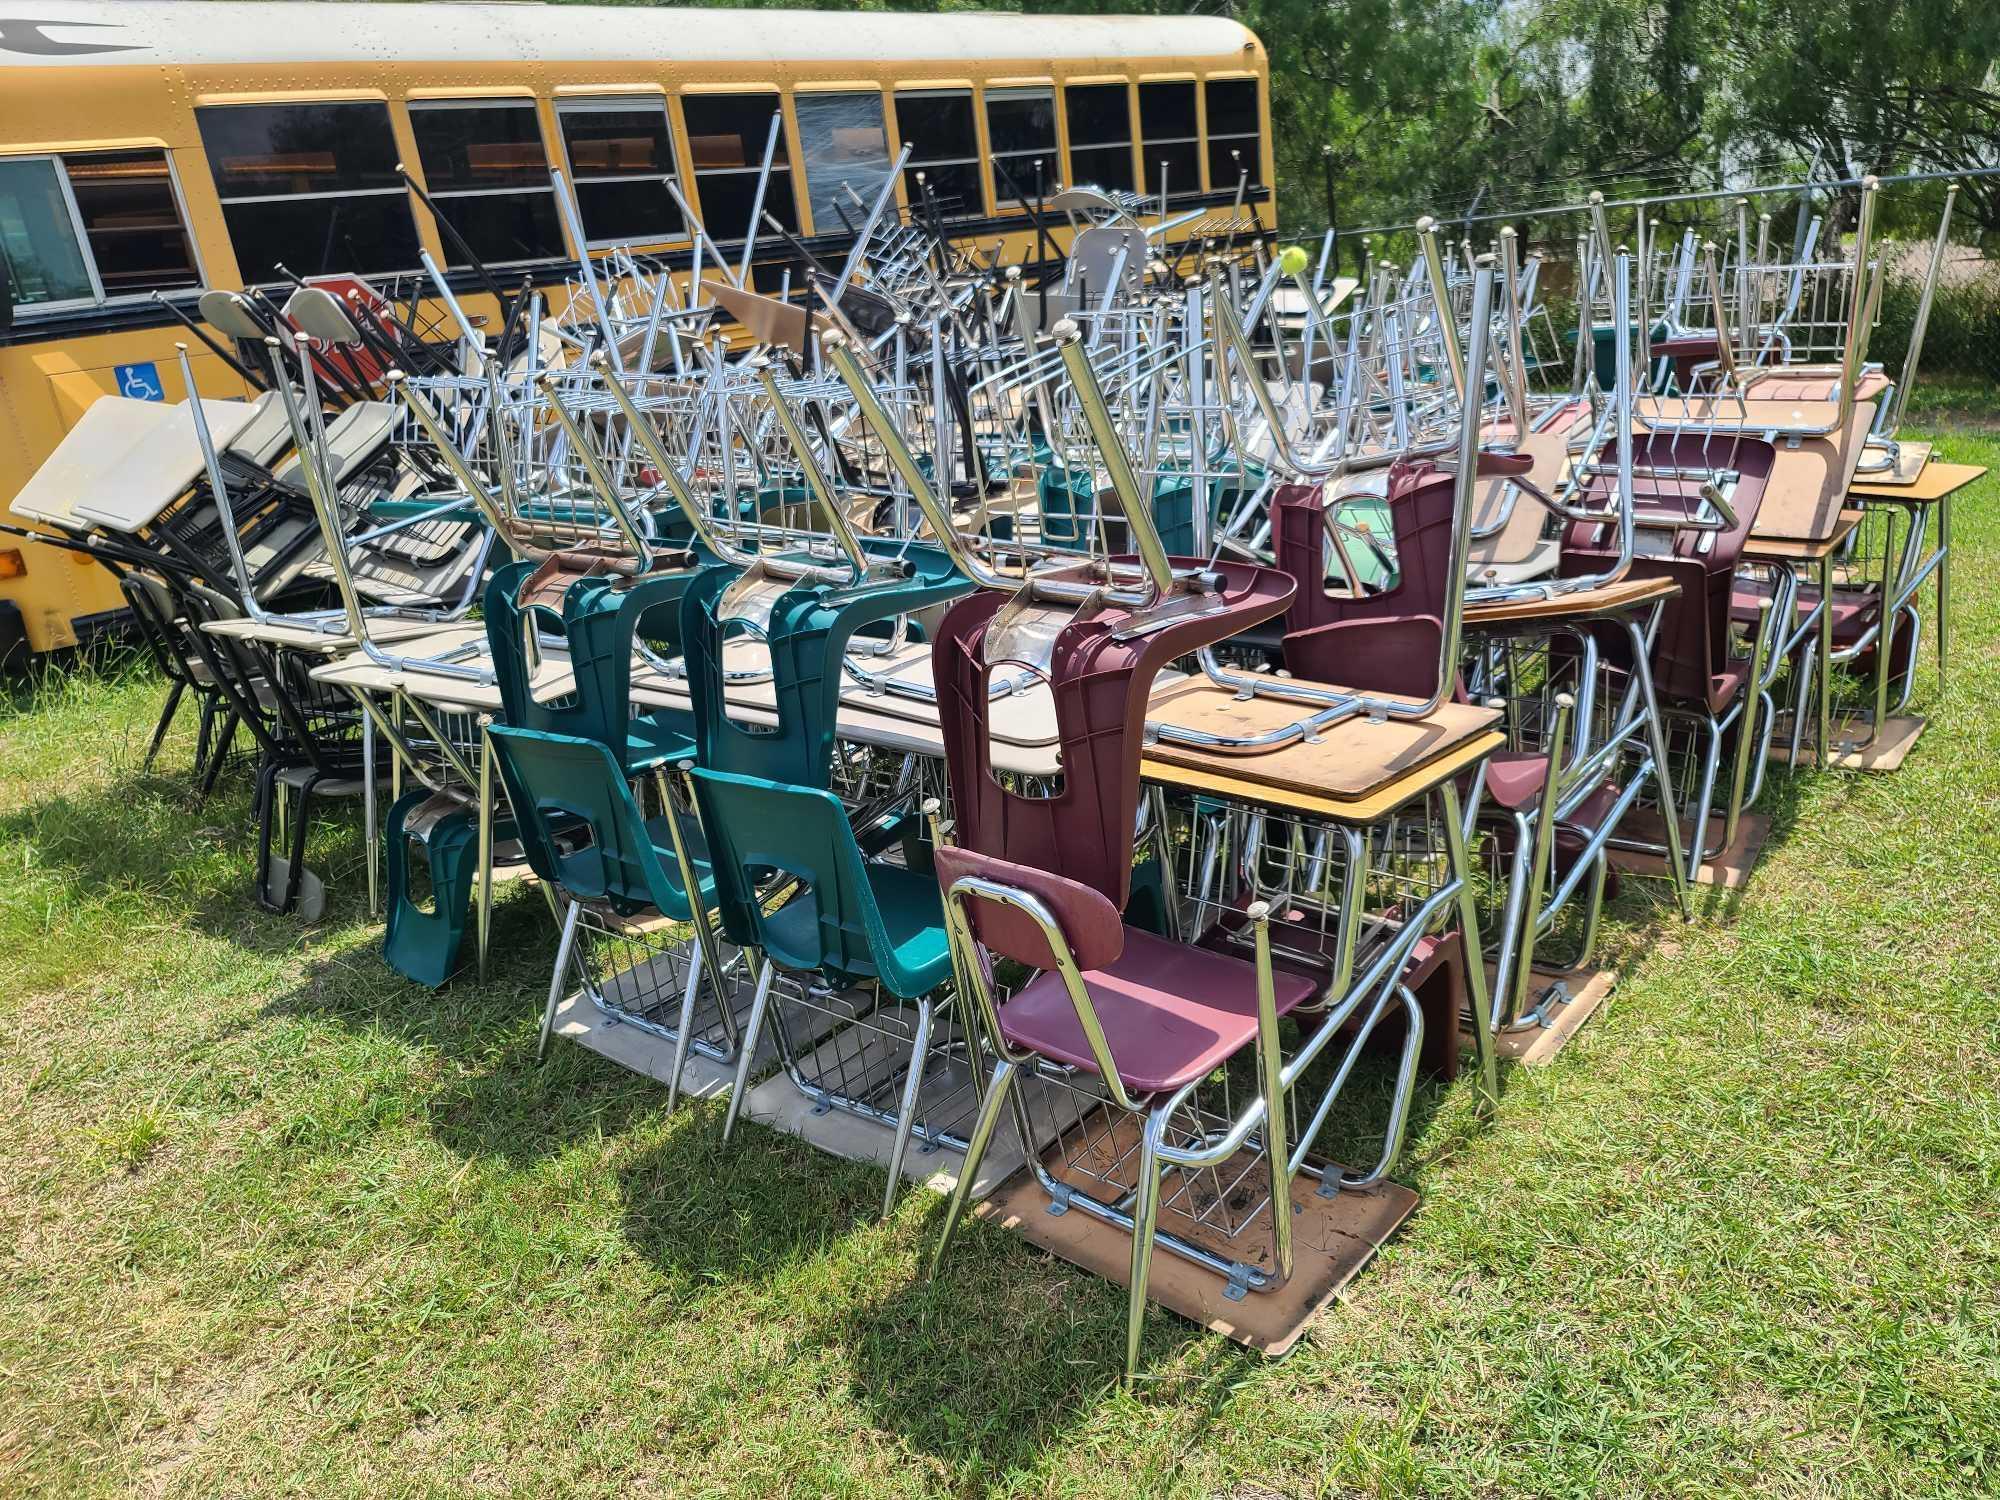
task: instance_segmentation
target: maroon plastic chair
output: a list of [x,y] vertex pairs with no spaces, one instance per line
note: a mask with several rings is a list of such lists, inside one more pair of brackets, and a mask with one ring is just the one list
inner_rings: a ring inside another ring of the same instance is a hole
[[1065,625],[1052,651],[1047,674],[1054,700],[1063,782],[1049,797],[1030,796],[1004,786],[995,778],[991,756],[989,683],[998,662],[986,659],[987,629],[1010,596],[984,589],[954,604],[937,630],[932,660],[957,836],[962,845],[1035,869],[1060,870],[1122,909],[1129,898],[1146,707],[1153,680],[1167,663],[1280,615],[1292,598],[1292,581],[1277,570],[1247,564],[1176,559],[1175,568],[1206,569],[1218,575],[1224,607],[1122,640],[1116,637],[1132,616],[1114,608]]
[[[1652,477],[1636,479],[1635,518],[1645,536],[1670,539],[1633,557],[1627,578],[1669,578],[1680,592],[1665,603],[1649,659],[1654,690],[1662,711],[1694,721],[1705,738],[1699,793],[1688,810],[1695,836],[1688,842],[1689,878],[1718,850],[1705,846],[1724,737],[1733,726],[1746,735],[1758,732],[1754,707],[1768,684],[1749,680],[1759,672],[1760,639],[1747,654],[1735,649],[1731,603],[1742,549],[1754,527],[1776,452],[1763,440],[1659,434],[1634,442],[1635,469],[1697,473],[1732,470],[1739,476],[1728,500],[1736,523],[1707,531],[1687,525],[1702,511],[1699,478]],[[1602,571],[1617,552],[1616,534],[1609,523],[1573,523],[1565,529],[1560,570],[1566,577]],[[1631,636],[1613,624],[1601,623],[1592,627],[1602,659],[1615,671],[1630,671]],[[1725,811],[1725,828],[1732,830],[1746,800],[1739,775]],[[1608,474],[1594,478],[1588,503],[1602,508],[1612,481]],[[1606,448],[1603,468],[1612,468],[1612,452]]]
[[[1771,444],[1758,440],[1717,441],[1693,435],[1655,435],[1634,441],[1634,467],[1699,471],[1733,469],[1740,475],[1730,501],[1737,525],[1707,532],[1685,527],[1672,532],[1671,553],[1634,556],[1627,577],[1672,579],[1681,592],[1667,603],[1651,657],[1656,693],[1677,706],[1697,706],[1710,715],[1722,713],[1741,691],[1751,664],[1748,656],[1734,651],[1730,626],[1733,576],[1753,525],[1776,453]],[[1640,522],[1690,520],[1702,507],[1696,479],[1652,478],[1636,480],[1635,509]],[[1618,550],[1614,529],[1607,523],[1572,523],[1565,531],[1560,572],[1569,577],[1601,571]],[[1600,646],[1613,662],[1630,657],[1623,632],[1602,631]],[[1610,476],[1595,477],[1587,504],[1600,508],[1607,504]],[[1609,469],[1614,457],[1607,447],[1603,461]]]
[[[1089,1212],[1123,1225],[1133,1234],[1126,1371],[1128,1383],[1136,1368],[1164,1170],[1206,1165],[1201,1152],[1166,1143],[1167,1125],[1194,1085],[1247,1048],[1257,1047],[1259,1089],[1245,1112],[1260,1110],[1270,1181],[1277,1280],[1290,1275],[1291,1181],[1277,1022],[1316,992],[1313,980],[1273,969],[1265,908],[1260,902],[1248,914],[1257,937],[1255,962],[1161,938],[1123,924],[1117,909],[1102,893],[1083,883],[962,848],[940,847],[935,853],[958,983],[975,997],[998,1059],[986,1089],[933,1261],[933,1276],[949,1245],[1003,1107],[1013,1097],[1023,1141],[1034,1139],[1013,1087],[1019,1071],[1045,1061],[1095,1075],[1112,1107],[1134,1116],[1141,1126],[1141,1146],[1131,1212],[1090,1199]],[[989,954],[1007,958],[1038,972],[1004,1002],[993,993]]]
[[[1367,693],[1395,694],[1427,700],[1436,692],[1441,666],[1455,515],[1455,475],[1433,463],[1399,461],[1388,471],[1387,498],[1393,522],[1397,576],[1392,587],[1375,593],[1339,597],[1326,592],[1326,528],[1321,485],[1281,486],[1273,500],[1273,533],[1277,563],[1296,583],[1283,644],[1285,663],[1298,676]],[[1477,471],[1481,477],[1524,475],[1534,467],[1531,456],[1481,453]]]

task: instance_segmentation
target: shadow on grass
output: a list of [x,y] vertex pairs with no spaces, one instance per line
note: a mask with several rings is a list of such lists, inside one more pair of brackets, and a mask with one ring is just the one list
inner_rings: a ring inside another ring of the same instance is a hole
[[[745,1122],[726,1146],[720,1139],[721,1101],[687,1107],[672,1128],[621,1173],[627,1240],[667,1276],[713,1287],[686,1315],[766,1329],[749,1367],[735,1375],[734,1399],[784,1406],[796,1401],[800,1380],[828,1378],[800,1367],[830,1357],[847,1375],[845,1392],[879,1429],[973,1477],[1026,1466],[1067,1442],[1114,1393],[1125,1346],[1125,1294],[997,1228],[968,1220],[936,1282],[926,1276],[945,1201],[921,1188],[909,1188],[890,1223],[878,1223],[881,1168],[832,1158],[787,1135]],[[1187,1438],[1197,1440],[1256,1357],[1156,1308],[1148,1323],[1144,1368],[1170,1387],[1174,1403],[1201,1407]]]

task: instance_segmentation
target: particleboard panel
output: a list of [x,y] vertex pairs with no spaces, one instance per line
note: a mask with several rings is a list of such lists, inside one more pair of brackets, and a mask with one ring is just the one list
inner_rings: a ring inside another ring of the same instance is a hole
[[[1769,834],[1769,819],[1760,814],[1746,813],[1739,819],[1735,840],[1702,865],[1693,883],[1728,890],[1742,889],[1750,880]],[[1614,848],[1607,852],[1612,868],[1644,876],[1666,876],[1667,866],[1663,855]],[[1637,838],[1659,841],[1661,822],[1657,814],[1632,814],[1625,829]],[[1719,839],[1727,822],[1723,815],[1714,813],[1709,820],[1710,838]],[[1692,839],[1692,824],[1683,819],[1683,849]]]
[[[1834,751],[1827,763],[1830,768],[1889,773],[1899,769],[1914,747],[1927,722],[1918,715],[1891,716],[1873,746],[1866,745],[1870,724],[1868,717],[1835,716],[1832,725]],[[1787,713],[1779,717],[1769,758],[1781,761],[1789,759],[1791,716]],[[1815,764],[1816,716],[1810,718],[1800,749],[1800,764]]]
[[[1425,719],[1372,721],[1360,713],[1320,730],[1316,737],[1252,754],[1229,754],[1161,741],[1147,745],[1147,761],[1210,771],[1335,800],[1357,801],[1486,733],[1499,716],[1491,710],[1446,702]],[[1148,706],[1148,722],[1223,735],[1249,735],[1289,726],[1313,711],[1311,705],[1264,697],[1242,699],[1228,689],[1197,678],[1156,693]]]
[[1243,764],[1244,757],[1217,757],[1216,764],[1225,769],[1211,770],[1144,760],[1141,767],[1142,778],[1155,783],[1321,817],[1356,826],[1377,821],[1436,786],[1460,774],[1505,744],[1505,735],[1487,732],[1425,765],[1417,771],[1385,785],[1369,795],[1348,801],[1273,786],[1252,778],[1228,773],[1227,766]]
[[[1757,400],[1769,402],[1797,402],[1830,403],[1837,401],[1840,383],[1840,372],[1828,369],[1770,373],[1756,379],[1749,389]],[[1857,401],[1873,401],[1890,383],[1882,371],[1863,373],[1856,382]]]
[[1878,498],[1910,503],[1932,503],[1947,497],[1984,476],[1989,471],[1984,466],[1954,463],[1930,462],[1911,481],[1894,481],[1883,478],[1869,478],[1854,485],[1849,493],[1857,499]]
[[[1530,971],[1531,995],[1539,995],[1558,982],[1565,986],[1571,998],[1551,1008],[1550,1024],[1503,1033],[1493,1039],[1496,1056],[1529,1067],[1543,1066],[1554,1059],[1601,1008],[1615,986],[1616,979],[1613,971],[1553,971],[1537,968]],[[1493,983],[1492,970],[1488,971],[1488,983]]]
[[1490,604],[1466,604],[1464,619],[1468,628],[1482,629],[1498,625],[1584,617],[1624,611],[1678,594],[1679,584],[1665,578],[1627,578],[1608,586],[1547,599],[1523,599]]
[[[342,629],[320,633],[307,625],[291,623],[279,616],[266,621],[241,618],[205,622],[202,628],[212,634],[227,638],[251,641],[279,648],[333,656],[356,650],[356,641]],[[451,628],[435,621],[402,618],[369,620],[369,639],[379,646],[394,643],[400,651],[419,654],[426,648],[416,643],[423,638]]]
[[[1792,438],[1779,438],[1769,478],[1764,479],[1764,499],[1758,506],[1753,536],[1780,536],[1801,542],[1815,542],[1830,535],[1840,520],[1840,510],[1860,462],[1870,422],[1874,422],[1874,402],[1859,402],[1845,430],[1827,438],[1802,438],[1792,447]],[[1822,422],[1835,416],[1833,408],[1823,408]],[[1753,411],[1759,402],[1749,402]]]
[[1864,512],[1858,509],[1847,509],[1842,511],[1836,524],[1827,536],[1814,540],[1805,540],[1752,536],[1746,542],[1741,554],[1745,560],[1768,561],[1816,562],[1836,551],[1844,544],[1848,536],[1864,518]]
[[1865,492],[1872,488],[1885,489],[1899,489],[1914,484],[1928,463],[1934,445],[1929,442],[1912,442],[1904,441],[1897,444],[1895,463],[1887,471],[1857,474],[1854,491]]

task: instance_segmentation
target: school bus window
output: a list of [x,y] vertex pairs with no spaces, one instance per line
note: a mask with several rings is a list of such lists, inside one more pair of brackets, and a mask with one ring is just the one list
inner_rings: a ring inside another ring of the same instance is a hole
[[156,150],[126,151],[65,155],[62,160],[104,294],[107,298],[194,287],[201,281],[164,152]]
[[[774,90],[740,94],[689,95],[682,102],[701,214],[708,234],[719,244],[742,243],[749,226],[771,121],[781,112],[780,97]],[[786,132],[779,129],[762,209],[791,231],[798,229]],[[759,233],[769,231],[759,220]]]
[[1169,198],[1197,195],[1201,192],[1201,165],[1194,82],[1146,82],[1139,85],[1144,189],[1148,195],[1160,193],[1163,171]]
[[1247,173],[1249,184],[1262,184],[1259,136],[1258,83],[1255,79],[1209,80],[1206,85],[1209,175],[1213,191],[1234,193],[1241,173]]
[[197,121],[242,277],[252,283],[279,279],[278,264],[301,277],[343,271],[369,275],[416,269],[418,244],[405,190],[396,172],[397,156],[386,105],[379,102],[321,101],[291,104],[210,106],[196,110]]
[[1053,89],[990,89],[985,93],[990,147],[994,163],[995,197],[1002,210],[1034,198],[1038,185],[1043,193],[1055,191],[1059,174]]
[[586,236],[593,246],[649,243],[681,238],[686,232],[684,217],[667,190],[667,183],[677,181],[677,165],[663,99],[602,98],[565,100],[558,105],[558,121]]
[[815,233],[858,232],[891,171],[882,95],[878,92],[798,93],[793,101]]
[[[905,191],[909,203],[914,209],[924,204],[926,188],[931,206],[944,219],[981,215],[984,211],[975,118],[970,90],[901,90],[895,95],[899,135],[911,153],[905,168]],[[921,190],[916,177],[920,171],[925,179]]]
[[51,157],[0,158],[0,254],[5,257],[13,299],[18,308],[47,310],[94,303],[97,296],[83,248],[82,237],[67,196],[59,162]]
[[[410,116],[428,195],[482,263],[500,264],[560,258],[566,254],[535,103],[529,99],[411,103]],[[447,266],[464,267],[472,260],[448,234],[444,237]]]
[[1128,87],[1123,83],[1066,86],[1064,93],[1070,150],[1070,174],[1072,185],[1091,185],[1107,191],[1130,191],[1134,185],[1131,151],[1132,133]]

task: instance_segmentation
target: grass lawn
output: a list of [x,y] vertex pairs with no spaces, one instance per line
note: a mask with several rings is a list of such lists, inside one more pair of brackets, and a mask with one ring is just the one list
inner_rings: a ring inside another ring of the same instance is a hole
[[[725,1151],[716,1104],[663,1110],[664,1090],[568,1044],[531,1061],[553,935],[539,896],[517,890],[498,914],[498,977],[429,994],[392,977],[362,916],[359,835],[331,820],[316,835],[336,906],[315,929],[254,909],[246,777],[235,773],[204,809],[188,809],[187,731],[149,777],[137,768],[163,686],[139,670],[48,678],[0,710],[0,1494],[393,1495],[1401,1494],[1993,1494],[2000,1486],[2000,479],[1960,499],[1953,681],[1941,698],[1928,664],[1917,704],[1934,722],[1905,770],[1892,777],[1773,774],[1774,842],[1745,896],[1681,926],[1652,887],[1628,881],[1606,939],[1623,977],[1613,1002],[1552,1068],[1508,1074],[1498,1117],[1479,1123],[1466,1084],[1427,1097],[1400,1175],[1424,1195],[1418,1215],[1282,1363],[1155,1314],[1139,1393],[1116,1391],[1125,1294],[975,1224],[938,1284],[921,1279],[943,1203],[913,1192],[880,1224],[880,1178],[752,1126]],[[2000,437],[1945,438],[1943,455],[2000,466]]]

